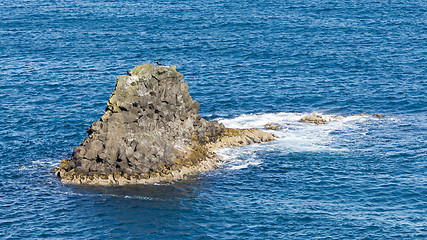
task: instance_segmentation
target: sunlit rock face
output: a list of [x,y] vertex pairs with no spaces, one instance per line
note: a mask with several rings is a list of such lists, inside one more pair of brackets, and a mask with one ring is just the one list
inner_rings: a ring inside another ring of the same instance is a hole
[[187,82],[181,81],[183,75],[177,72],[175,66],[156,66],[149,64],[136,66],[129,75],[119,76],[114,90],[107,104],[107,109],[99,121],[93,122],[87,130],[88,135],[81,145],[74,148],[71,159],[64,159],[55,173],[63,182],[75,184],[91,184],[98,185],[151,183],[181,179],[190,174],[215,168],[218,159],[212,150],[220,147],[237,146],[258,142],[270,141],[274,139],[273,135],[257,129],[229,129],[215,121],[207,121],[198,114],[200,104],[190,96]]

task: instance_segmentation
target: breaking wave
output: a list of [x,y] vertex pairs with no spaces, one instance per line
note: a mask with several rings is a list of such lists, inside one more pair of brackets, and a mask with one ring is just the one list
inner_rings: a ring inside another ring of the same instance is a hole
[[[256,144],[237,148],[229,148],[216,151],[224,160],[226,167],[230,169],[239,169],[263,163],[258,155],[265,151],[279,151],[284,153],[301,152],[344,152],[349,150],[347,135],[356,134],[366,134],[364,128],[364,123],[381,120],[378,117],[357,115],[343,117],[317,113],[316,114],[321,115],[323,119],[327,120],[326,124],[317,125],[312,123],[306,123],[298,121],[309,113],[298,113],[280,112],[278,113],[250,114],[244,114],[232,119],[217,118],[216,120],[231,128],[259,128],[276,135],[278,139],[269,143]],[[273,130],[265,129],[265,124],[273,124],[281,128],[277,130]]]

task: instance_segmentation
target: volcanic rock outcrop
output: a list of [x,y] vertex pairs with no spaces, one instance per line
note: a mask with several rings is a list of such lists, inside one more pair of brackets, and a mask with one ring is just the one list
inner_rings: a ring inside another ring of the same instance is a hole
[[313,112],[313,113],[307,115],[303,117],[298,121],[308,123],[313,123],[317,125],[324,124],[331,121],[342,119],[342,117],[340,116],[327,116],[319,114]]
[[115,89],[108,102],[106,111],[99,121],[95,121],[87,129],[88,135],[80,146],[75,147],[71,159],[63,159],[55,173],[64,183],[102,185],[116,185],[163,182],[181,179],[190,174],[213,169],[217,167],[218,158],[213,150],[223,147],[237,146],[274,140],[275,136],[257,129],[231,129],[218,122],[205,120],[198,113],[200,104],[190,96],[187,82],[181,81],[183,75],[177,72],[175,66],[156,66],[149,64],[136,66],[128,75],[118,76]]

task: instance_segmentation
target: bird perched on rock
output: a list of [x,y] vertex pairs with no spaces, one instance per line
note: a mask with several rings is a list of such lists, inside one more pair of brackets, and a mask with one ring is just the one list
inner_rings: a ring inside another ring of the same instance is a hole
[[163,64],[161,62],[157,61],[156,62],[159,66],[163,66]]
[[127,71],[127,75],[130,76],[132,76],[131,72]]

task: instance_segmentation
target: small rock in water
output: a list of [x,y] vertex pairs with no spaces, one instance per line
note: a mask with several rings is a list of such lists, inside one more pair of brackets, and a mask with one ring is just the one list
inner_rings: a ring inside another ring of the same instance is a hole
[[264,125],[265,130],[266,129],[273,130],[280,130],[282,127],[279,125],[272,123],[268,123]]
[[365,113],[362,113],[357,116],[360,116],[367,117],[371,116],[379,118],[383,118],[384,116],[380,114],[375,113],[375,114],[370,115]]
[[299,120],[300,122],[313,123],[317,124],[317,125],[321,124],[325,124],[327,121],[327,120],[323,118],[324,117],[320,115],[315,113],[311,113],[311,114],[305,116]]

